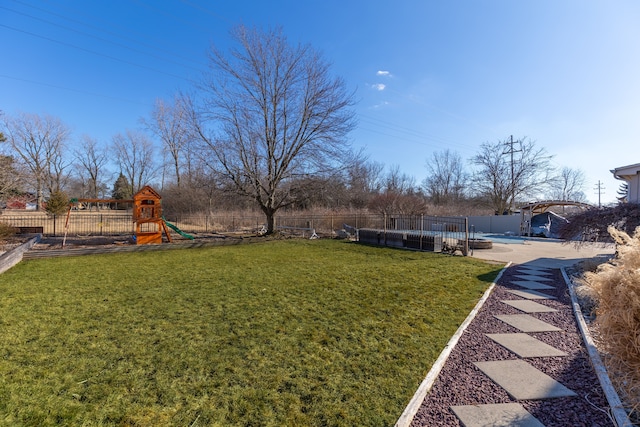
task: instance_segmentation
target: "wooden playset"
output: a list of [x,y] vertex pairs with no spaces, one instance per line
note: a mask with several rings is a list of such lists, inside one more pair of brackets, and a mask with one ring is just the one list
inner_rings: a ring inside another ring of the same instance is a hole
[[136,244],[158,244],[162,243],[162,233],[164,232],[167,238],[168,242],[171,242],[171,238],[164,220],[162,216],[161,197],[158,193],[149,186],[145,186],[137,193],[133,197],[133,220],[135,223],[135,228]]
[[[72,207],[78,203],[128,203],[133,204],[133,212],[132,219],[135,225],[135,238],[136,244],[161,244],[163,241],[162,234],[164,233],[168,242],[172,241],[165,221],[162,214],[161,197],[154,189],[149,186],[144,186],[140,191],[135,194],[131,200],[113,199],[89,199],[85,198],[73,199],[70,203],[65,226],[65,241],[68,228],[69,219]],[[188,238],[194,238],[183,233],[175,227],[171,227],[179,233]]]

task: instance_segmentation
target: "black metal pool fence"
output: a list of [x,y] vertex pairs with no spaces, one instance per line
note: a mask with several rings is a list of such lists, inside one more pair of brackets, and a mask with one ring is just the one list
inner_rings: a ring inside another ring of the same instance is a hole
[[358,242],[376,245],[439,252],[447,252],[452,253],[459,250],[465,257],[469,250],[469,232],[468,219],[464,217],[442,217],[421,215],[417,216],[384,216],[383,227],[373,228],[358,228]]
[[[345,213],[309,214],[300,213],[277,215],[276,225],[284,232],[306,236],[316,233],[321,237],[332,237],[344,230],[364,243],[424,250],[442,251],[454,247],[465,251],[468,246],[468,220],[464,217],[441,217],[421,215],[389,215],[354,213]],[[133,233],[134,229],[131,212],[123,211],[71,212],[67,223],[67,215],[49,216],[44,213],[32,212],[25,214],[5,212],[0,217],[0,221],[17,228],[24,232],[39,232],[46,236],[62,236],[66,231],[69,235],[82,236],[98,236],[121,235]],[[254,234],[265,228],[265,217],[261,214],[226,214],[206,214],[184,215],[165,218],[171,223],[187,233],[220,233],[229,232]]]

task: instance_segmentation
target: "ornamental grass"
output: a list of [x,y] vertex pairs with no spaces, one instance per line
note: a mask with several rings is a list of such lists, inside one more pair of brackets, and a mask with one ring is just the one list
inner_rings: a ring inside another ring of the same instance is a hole
[[594,300],[596,307],[596,324],[599,330],[599,344],[606,354],[605,360],[612,380],[629,406],[631,414],[637,416],[640,409],[640,227],[636,228],[633,236],[609,226],[608,231],[617,244],[616,258],[609,263],[602,264],[595,272],[586,272],[578,289],[581,295]]

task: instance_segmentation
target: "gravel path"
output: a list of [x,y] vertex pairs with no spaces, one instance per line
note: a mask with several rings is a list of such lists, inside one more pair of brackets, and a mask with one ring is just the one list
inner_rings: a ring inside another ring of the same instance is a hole
[[[523,299],[505,290],[510,289],[523,289],[511,283],[517,273],[518,265],[513,265],[506,270],[490,296],[458,342],[413,420],[411,426],[458,426],[463,425],[449,408],[453,405],[464,405],[517,402],[472,364],[479,361],[515,360],[518,356],[486,337],[485,333],[517,333],[521,331],[495,318],[494,315],[523,313],[505,304],[501,300]],[[573,315],[570,296],[559,269],[553,269],[553,282],[544,283],[557,286],[555,290],[540,291],[555,296],[556,300],[535,301],[554,308],[559,312],[532,314],[537,318],[561,328],[562,332],[528,333],[533,337],[567,353],[567,357],[526,358],[527,362],[575,392],[579,396],[540,400],[516,401],[547,427],[601,427],[614,425],[608,414],[608,404],[591,364]]]

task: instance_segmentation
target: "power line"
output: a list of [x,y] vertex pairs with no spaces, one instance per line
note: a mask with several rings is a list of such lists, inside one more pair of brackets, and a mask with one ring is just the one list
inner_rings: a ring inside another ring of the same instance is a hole
[[79,93],[87,95],[120,101],[145,106],[150,106],[149,104],[136,101],[124,98],[117,97],[77,89],[47,83],[21,78],[0,74],[0,77],[17,81],[44,86],[67,91]]
[[144,50],[134,48],[130,46],[110,40],[82,31],[44,19],[22,12],[1,6],[0,8],[32,19],[56,27],[61,28],[67,31],[100,41],[111,44],[115,46],[129,50],[136,53],[140,53],[146,55],[181,66],[192,69],[200,72],[201,70],[192,66],[160,56]]
[[[431,141],[441,146],[457,145],[465,149],[469,147],[449,139],[431,135],[393,123],[365,116],[365,120],[374,128],[361,127],[362,130],[403,140],[422,145],[429,146]],[[65,46],[109,59],[191,82],[189,79],[148,66],[107,54],[53,38],[46,35],[38,34],[22,29],[0,24],[2,27]],[[35,6],[23,1],[13,0],[13,2],[53,16],[58,19],[70,22],[113,37],[125,40],[160,51],[172,56],[179,56],[165,50],[158,49],[154,46],[83,21],[41,7]],[[65,30],[136,52],[141,53],[165,60],[147,51],[130,47],[123,44],[89,32],[83,31],[26,13],[5,7],[1,8]],[[37,85],[46,86],[68,91],[144,105],[138,102],[87,91],[6,75],[0,77]],[[193,22],[180,21],[174,14],[170,14],[155,5],[138,0],[132,0],[137,3],[160,14],[171,17],[173,21],[179,21],[188,26],[193,27]],[[179,0],[186,6],[208,14],[218,19],[229,22],[229,20],[213,11],[188,0]],[[468,120],[456,115],[426,104],[413,98],[407,97],[414,102],[419,103],[446,114],[459,120]],[[379,129],[391,131],[389,133],[381,132]],[[178,65],[196,69],[183,64]],[[197,63],[189,58],[185,58],[195,63]]]
[[0,27],[7,28],[7,29],[25,34],[55,43],[99,56],[130,65],[149,70],[172,77],[191,82],[188,78],[176,74],[170,73],[156,69],[155,68],[122,59],[78,46],[65,42],[23,30],[6,25],[0,23]]
[[[402,139],[424,145],[431,145],[423,141],[432,141],[441,145],[456,145],[467,148],[464,144],[427,134],[389,122],[371,118],[367,118],[373,126],[400,133],[404,138],[391,134],[368,128],[361,127],[363,130]],[[170,52],[158,49],[154,46],[139,41],[85,22],[44,8],[32,5],[25,1],[13,0],[13,2],[71,23],[89,28],[98,32],[102,32],[114,37],[130,41],[175,56]],[[65,30],[136,52],[152,56],[157,58],[164,59],[147,51],[130,47],[103,37],[63,25],[26,13],[5,7],[1,8]],[[174,77],[183,78],[174,74],[164,72],[149,66],[143,65],[72,44],[39,34],[4,25],[5,28],[20,32],[49,41],[104,57],[113,60],[148,69]],[[225,17],[209,9],[187,0],[180,0],[184,5],[224,21],[229,22]],[[175,21],[177,20],[175,14],[169,14],[155,5],[139,0],[133,1],[155,12],[170,17]],[[90,94],[89,92],[49,84],[25,79],[21,79],[10,76],[3,77],[61,89]],[[193,23],[181,21],[186,25],[193,27]],[[461,118],[450,113],[446,113],[453,117]],[[410,138],[416,138],[422,141],[414,141]],[[183,64],[178,65],[196,69]],[[98,96],[105,96],[98,94],[94,94]],[[193,62],[197,62],[187,58]]]
[[483,125],[479,124],[472,120],[455,113],[451,112],[427,103],[412,96],[409,96],[397,90],[393,89],[385,89],[385,91],[391,92],[404,98],[416,104],[420,105],[448,116],[456,120],[467,123],[479,129],[493,133],[496,131]]
[[[405,141],[414,144],[429,147],[437,146],[440,147],[449,147],[453,145],[464,147],[463,145],[445,141],[436,137],[425,137],[424,135],[420,135],[404,132],[385,126],[380,126],[383,130],[368,127],[359,125],[357,129],[369,132],[377,135],[389,137],[396,141],[399,140]],[[385,132],[384,129],[399,132],[400,134]],[[429,140],[434,140],[436,141],[429,142]],[[375,126],[375,123],[369,123]],[[440,139],[440,141],[436,140]]]
[[[125,41],[130,43],[134,43],[144,47],[149,48],[173,57],[199,65],[207,65],[199,61],[197,61],[191,58],[169,50],[161,48],[156,45],[129,36],[125,34],[119,33],[99,26],[93,25],[82,20],[76,19],[50,10],[35,6],[19,0],[13,0],[13,2],[25,6],[66,21],[94,30]],[[107,24],[111,27],[115,26],[111,21]],[[147,36],[147,40],[154,41],[149,38]],[[21,13],[23,14],[31,17],[31,15]],[[124,28],[125,32],[130,30]],[[73,12],[78,12],[75,8]],[[111,42],[120,45],[119,43]]]

